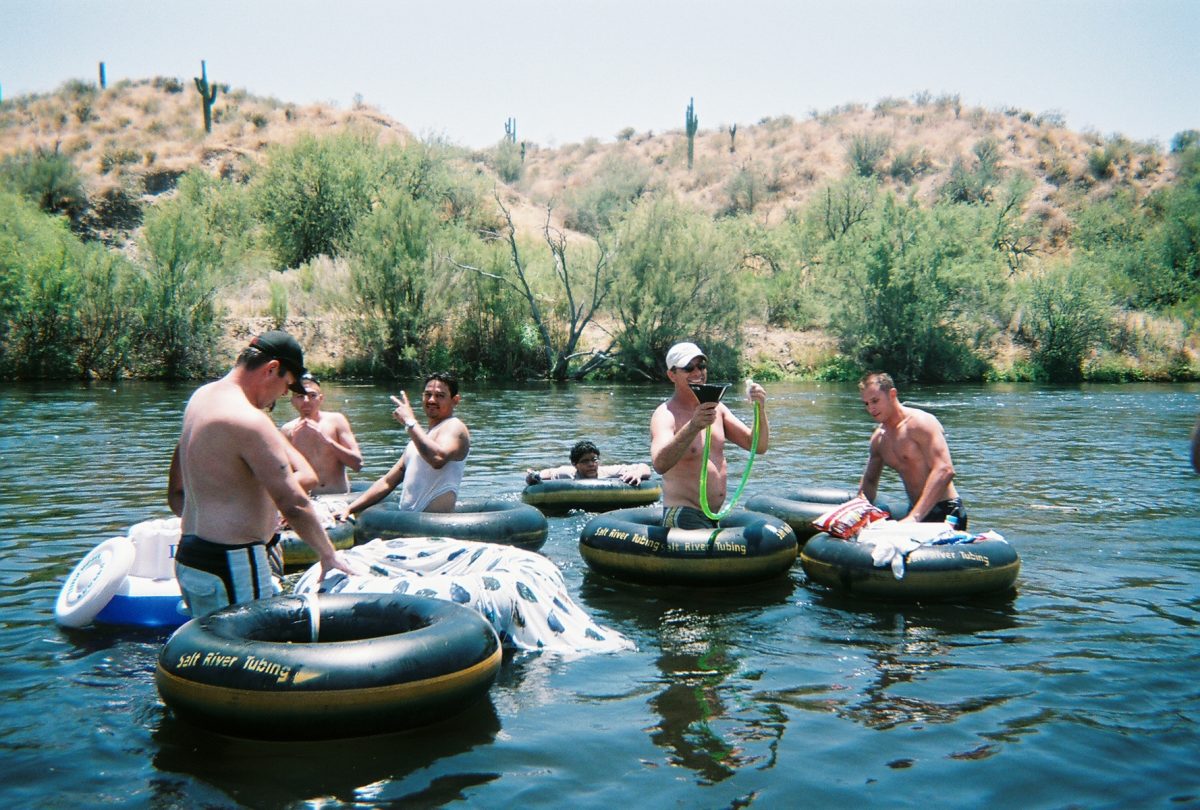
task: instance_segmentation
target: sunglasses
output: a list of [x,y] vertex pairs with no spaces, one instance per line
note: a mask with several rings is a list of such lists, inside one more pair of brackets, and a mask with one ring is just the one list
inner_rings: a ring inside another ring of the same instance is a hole
[[703,360],[698,360],[684,367],[676,367],[678,371],[679,369],[687,373],[690,373],[696,370],[707,370],[707,363]]

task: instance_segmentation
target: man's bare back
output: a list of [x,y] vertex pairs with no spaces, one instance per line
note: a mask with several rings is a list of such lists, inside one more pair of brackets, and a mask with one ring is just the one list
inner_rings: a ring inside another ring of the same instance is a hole
[[294,499],[295,493],[286,493],[290,470],[282,438],[268,416],[249,402],[241,388],[226,378],[206,385],[196,391],[185,410],[183,428],[179,443],[179,462],[185,498],[183,504],[182,531],[219,544],[240,544],[265,541],[271,536],[278,521],[276,506],[271,496],[271,488]]
[[181,536],[175,560],[175,575],[184,599],[192,616],[206,615],[225,606],[267,597],[278,589],[271,580],[266,548],[281,515],[315,553],[321,568],[320,580],[332,569],[351,571],[335,551],[305,491],[300,474],[315,482],[310,464],[290,445],[264,411],[289,389],[303,393],[299,380],[305,374],[302,349],[291,335],[276,329],[254,337],[225,376],[196,390],[185,409],[182,430],[171,461],[167,494],[170,507],[182,519]]

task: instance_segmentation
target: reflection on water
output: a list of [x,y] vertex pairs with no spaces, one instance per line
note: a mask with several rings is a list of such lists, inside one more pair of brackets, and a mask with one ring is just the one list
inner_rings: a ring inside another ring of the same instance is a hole
[[1018,626],[1011,595],[973,600],[967,603],[916,605],[864,602],[833,593],[821,593],[814,603],[837,609],[824,614],[822,631],[826,644],[855,651],[863,664],[854,671],[854,694],[833,701],[833,710],[840,716],[876,730],[887,730],[900,726],[922,726],[928,723],[950,724],[968,713],[981,711],[1008,699],[1003,695],[984,695],[974,692],[957,697],[949,692],[940,694],[918,687],[944,673],[954,674],[963,664],[958,654],[966,646],[978,651],[1006,641],[1001,632]]
[[700,600],[696,590],[684,588],[656,588],[618,583],[589,572],[580,595],[595,602],[620,601],[620,607],[608,605],[614,621],[632,624],[643,638],[652,639],[661,688],[646,703],[656,716],[656,722],[644,729],[653,743],[667,752],[666,765],[694,771],[700,784],[718,783],[746,767],[762,769],[774,766],[777,743],[783,735],[787,718],[773,702],[760,702],[753,693],[759,675],[748,661],[754,654],[754,639],[745,637],[747,622],[764,611],[785,606],[795,590],[789,577],[753,585],[706,590]]
[[[486,699],[455,718],[425,730],[329,742],[268,743],[217,736],[178,721],[166,711],[153,737],[159,749],[154,757],[154,768],[165,774],[184,774],[249,807],[280,806],[297,800],[336,801],[348,803],[388,800],[383,783],[397,782],[443,758],[451,757],[493,741],[500,728],[499,717]],[[411,801],[423,801],[436,796],[452,798],[456,790],[500,778],[498,773],[447,776],[425,790],[404,798]],[[164,779],[155,785],[169,794],[178,789],[179,781]]]
[[[1200,803],[1193,753],[1200,748],[1200,691],[1195,679],[1200,621],[1200,478],[1190,470],[1187,439],[1197,413],[1200,386],[940,386],[903,392],[936,413],[946,427],[973,528],[997,530],[1015,544],[1024,561],[1016,595],[959,605],[870,603],[809,586],[798,565],[787,577],[745,588],[690,590],[624,585],[588,572],[576,548],[584,514],[553,519],[544,554],[560,566],[580,605],[636,642],[637,652],[574,659],[529,655],[506,659],[488,702],[440,727],[408,734],[316,744],[251,743],[209,735],[177,722],[158,700],[152,672],[164,634],[110,629],[67,631],[53,626],[52,607],[62,580],[87,549],[141,520],[165,515],[166,468],[190,387],[132,383],[113,386],[9,386],[0,390],[0,538],[5,554],[0,576],[0,768],[21,778],[0,780],[4,806],[296,807],[301,806],[639,806],[648,802],[696,807],[850,803],[952,806],[1190,806]],[[524,468],[560,463],[578,438],[595,440],[608,461],[647,459],[649,415],[668,391],[665,386],[531,384],[500,389],[464,385],[461,413],[474,437],[463,496],[519,496]],[[769,385],[772,451],[755,462],[746,496],[808,483],[853,487],[861,471],[871,425],[852,385]],[[364,482],[386,472],[402,449],[404,436],[390,417],[393,387],[330,384],[325,403],[348,414],[364,451]],[[884,477],[884,493],[901,491],[895,478]],[[729,406],[748,417],[744,397]]]

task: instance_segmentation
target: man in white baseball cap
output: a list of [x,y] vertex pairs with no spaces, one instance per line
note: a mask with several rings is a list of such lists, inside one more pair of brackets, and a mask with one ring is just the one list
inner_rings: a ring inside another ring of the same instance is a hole
[[[667,376],[675,388],[673,396],[656,409],[651,419],[651,458],[654,469],[662,476],[664,511],[663,525],[670,528],[715,528],[716,524],[704,514],[699,497],[699,486],[706,428],[712,427],[707,482],[707,502],[713,512],[719,511],[727,496],[727,467],[724,455],[725,442],[729,441],[746,450],[750,448],[752,431],[721,402],[700,402],[690,386],[707,383],[707,357],[694,342],[681,342],[672,346],[666,354]],[[759,384],[751,384],[748,391],[751,400],[760,406],[757,454],[764,454],[769,446],[769,426],[767,416],[765,391]]]

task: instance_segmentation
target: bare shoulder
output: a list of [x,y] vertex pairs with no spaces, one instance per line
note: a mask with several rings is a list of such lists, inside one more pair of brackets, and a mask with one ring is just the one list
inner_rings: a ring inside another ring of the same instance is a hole
[[926,411],[916,408],[910,407],[906,409],[909,413],[910,422],[911,426],[923,432],[930,432],[943,433],[944,429],[937,417]]
[[869,438],[869,448],[871,452],[877,451],[882,445],[885,440],[887,434],[885,428],[881,425],[876,425],[873,430]]
[[[322,411],[322,416],[329,418],[332,423],[336,428],[350,430],[350,425],[348,418],[342,412],[332,412]],[[300,420],[292,420],[297,423]]]
[[672,410],[670,406],[670,400],[661,403],[652,414],[651,423],[652,430],[656,427],[670,427],[673,434],[676,419],[676,415]]
[[244,426],[259,426],[264,422],[274,427],[274,423],[262,412],[252,406],[238,387],[221,380],[201,386],[192,396],[185,412],[185,420],[190,420],[194,426],[223,425],[231,427]]

